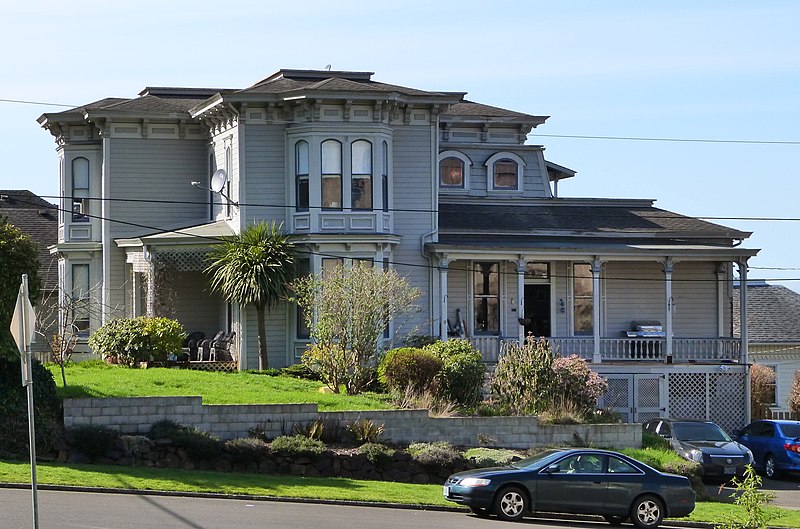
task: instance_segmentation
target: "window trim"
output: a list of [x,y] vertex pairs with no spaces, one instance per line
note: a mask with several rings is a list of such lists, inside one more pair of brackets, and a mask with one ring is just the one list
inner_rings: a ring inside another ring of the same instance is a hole
[[[487,159],[485,165],[487,169],[487,189],[492,192],[509,193],[516,193],[521,192],[524,173],[524,169],[526,165],[525,161],[518,155],[510,152],[503,151],[496,153]],[[505,160],[509,160],[516,163],[516,171],[517,175],[516,182],[516,187],[495,187],[495,164]]]
[[[447,150],[439,153],[437,163],[437,184],[440,191],[447,192],[468,192],[470,187],[471,168],[473,164],[471,159],[465,154],[459,151],[453,150]],[[442,185],[441,170],[441,163],[448,158],[455,158],[461,160],[462,164],[462,186]]]
[[[374,146],[372,142],[366,139],[361,138],[350,141],[350,182],[351,188],[349,208],[354,211],[374,211],[374,161],[373,157],[374,153]],[[356,173],[353,168],[354,164],[354,146],[361,143],[368,145],[369,151],[369,173]],[[353,197],[353,192],[355,188],[355,182],[362,179],[368,179],[369,183],[369,207],[355,207]]]
[[382,170],[381,171],[381,184],[382,206],[382,212],[389,212],[389,148],[387,139],[381,141],[382,146],[381,161]]
[[[301,139],[295,142],[295,164],[294,168],[295,172],[295,211],[300,212],[309,212],[310,200],[310,146],[308,140]],[[301,144],[305,144],[306,149],[305,158],[306,173],[300,172],[300,148]],[[302,204],[300,198],[300,183],[305,179],[306,189],[305,204]]]
[[[91,164],[88,158],[84,156],[77,156],[71,160],[70,165],[71,187],[71,194],[70,196],[72,204],[71,211],[71,221],[83,223],[91,220],[88,212],[89,208],[89,201],[91,186]],[[86,183],[86,187],[76,187],[76,164],[79,160],[85,162],[86,172],[85,171]],[[84,192],[85,196],[78,197],[76,191]],[[80,213],[76,213],[76,205],[80,203]],[[81,200],[76,203],[76,198]]]
[[[342,211],[344,206],[343,185],[343,174],[344,170],[343,163],[343,142],[335,138],[327,138],[320,141],[320,203],[322,211]],[[339,181],[339,187],[338,206],[325,206],[325,196],[323,183],[326,176],[333,177],[338,177]],[[339,173],[324,173],[325,157],[325,146],[328,142],[338,144],[339,168]]]

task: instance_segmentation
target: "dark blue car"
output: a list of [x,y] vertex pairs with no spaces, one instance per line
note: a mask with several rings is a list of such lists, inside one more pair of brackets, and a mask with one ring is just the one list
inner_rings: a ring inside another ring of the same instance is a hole
[[800,471],[800,421],[778,420],[760,420],[753,422],[737,433],[737,441],[748,447],[753,453],[756,467],[768,478],[778,478],[782,472],[791,471]]

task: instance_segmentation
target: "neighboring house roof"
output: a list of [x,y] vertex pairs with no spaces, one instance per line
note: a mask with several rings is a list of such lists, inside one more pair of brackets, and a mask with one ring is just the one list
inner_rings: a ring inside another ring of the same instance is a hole
[[[747,288],[747,304],[748,336],[750,343],[800,343],[800,294],[782,285],[770,285],[763,281],[748,281]],[[735,294],[733,298],[733,332],[735,336],[740,336],[740,304],[739,285],[735,285]]]
[[55,290],[58,286],[58,271],[57,258],[49,253],[48,247],[57,243],[58,227],[57,206],[41,198],[28,190],[0,190],[0,217],[5,217],[9,222],[31,238],[39,246],[40,276],[42,280],[42,285],[45,290]]

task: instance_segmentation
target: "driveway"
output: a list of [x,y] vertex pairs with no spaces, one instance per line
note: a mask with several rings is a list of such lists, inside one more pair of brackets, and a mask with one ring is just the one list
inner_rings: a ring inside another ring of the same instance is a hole
[[[762,490],[770,491],[776,496],[771,504],[777,507],[800,510],[800,474],[794,474],[785,477],[779,480],[771,480],[763,478]],[[726,485],[721,489],[719,484],[710,483],[706,485],[710,497],[722,501],[732,501],[730,496],[736,489]]]

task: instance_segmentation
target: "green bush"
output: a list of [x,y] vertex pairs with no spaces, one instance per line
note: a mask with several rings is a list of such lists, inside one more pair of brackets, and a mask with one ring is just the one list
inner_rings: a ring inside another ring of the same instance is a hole
[[232,462],[237,463],[248,463],[254,461],[258,461],[268,452],[268,447],[265,442],[256,438],[250,437],[248,438],[240,438],[226,441],[224,445],[224,449],[229,455]]
[[119,432],[105,426],[99,425],[87,425],[67,429],[66,436],[72,447],[87,456],[93,459],[105,455],[115,447],[120,437]]
[[377,466],[383,465],[389,462],[393,458],[395,451],[385,445],[380,443],[369,442],[361,445],[358,449],[358,453],[366,456],[370,462]]
[[553,356],[548,341],[528,339],[523,345],[513,342],[508,343],[505,352],[499,359],[491,380],[491,390],[498,407],[514,415],[535,414],[545,410],[550,406],[551,390],[554,384],[555,375],[552,370]]
[[468,449],[464,455],[464,459],[474,460],[475,464],[479,467],[507,466],[513,461],[521,459],[520,454],[512,450],[502,449],[497,449],[482,447]]
[[385,428],[384,424],[378,424],[368,419],[362,419],[351,422],[346,427],[346,429],[353,437],[357,443],[377,443],[384,432]]
[[324,434],[325,428],[325,423],[321,420],[316,420],[305,424],[297,423],[294,424],[292,430],[295,435],[302,435],[311,439],[321,440]]
[[318,440],[312,439],[302,435],[295,435],[291,436],[281,436],[274,439],[270,445],[271,450],[278,454],[293,457],[314,457],[320,455],[325,449],[324,443]]
[[201,430],[197,428],[189,428],[169,420],[163,420],[152,425],[149,437],[153,439],[171,439],[179,447],[183,448],[193,461],[211,461],[219,457],[223,453],[224,445],[218,436]]
[[[0,354],[0,458],[24,458],[29,452],[29,438],[27,404],[27,389],[21,385],[21,371],[19,355],[12,356],[13,351],[7,350],[5,355]],[[56,388],[52,373],[37,361],[33,359],[32,366],[36,444],[38,453],[45,454],[51,451],[62,434],[63,428],[63,415],[62,404],[56,393]]]
[[445,467],[450,466],[463,459],[463,457],[459,451],[446,442],[434,442],[432,443],[414,443],[409,446],[408,451],[412,456],[413,459],[421,464],[428,466],[438,466]]
[[408,347],[391,349],[384,356],[378,368],[378,379],[392,391],[402,392],[410,387],[418,391],[423,391],[432,388],[437,375],[443,367],[443,362],[434,352],[426,350]]
[[421,335],[413,334],[406,337],[403,342],[406,347],[415,348],[423,348],[428,345],[438,342],[439,338],[434,336],[428,335]]
[[437,383],[442,397],[465,407],[473,406],[479,401],[484,380],[486,366],[483,361],[481,353],[472,347],[469,341],[462,339],[454,339],[445,341],[439,341],[425,347],[424,350],[432,352],[441,360],[443,365],[437,376]]
[[136,317],[138,318],[122,318],[109,321],[92,334],[89,340],[89,344],[93,351],[122,365],[133,367],[137,366],[142,361],[165,362],[170,355],[180,353],[185,333],[181,325],[175,320],[163,318]]
[[306,365],[301,363],[300,363],[285,367],[280,370],[282,375],[302,379],[317,381],[321,380],[319,374],[313,371]]

